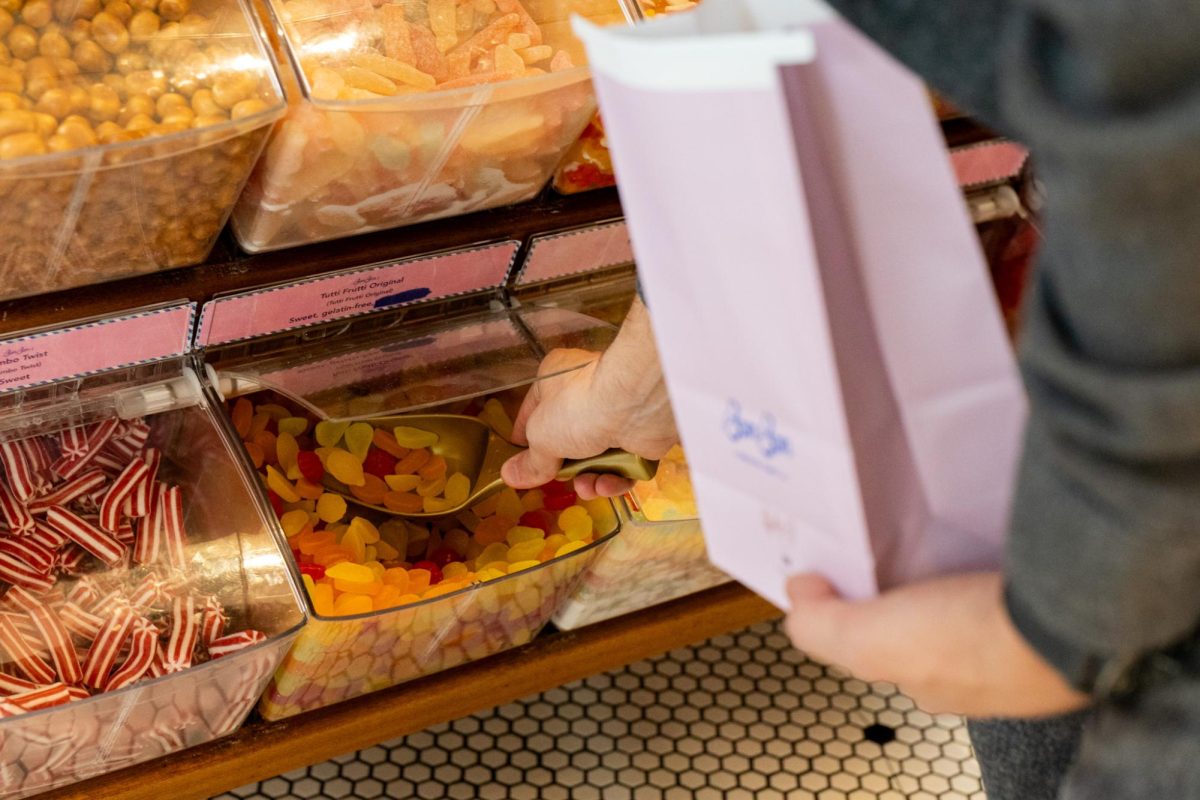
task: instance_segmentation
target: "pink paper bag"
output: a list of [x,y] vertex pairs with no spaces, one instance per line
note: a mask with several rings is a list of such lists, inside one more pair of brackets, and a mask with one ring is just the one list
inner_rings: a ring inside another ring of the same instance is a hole
[[864,597],[895,584],[950,572],[995,567],[999,563],[1025,411],[1023,391],[979,246],[923,86],[912,74],[813,0],[706,0],[696,11],[631,29],[602,29],[576,22],[589,54],[630,229],[714,563],[784,609],[786,577],[800,571],[821,571],[849,596]]

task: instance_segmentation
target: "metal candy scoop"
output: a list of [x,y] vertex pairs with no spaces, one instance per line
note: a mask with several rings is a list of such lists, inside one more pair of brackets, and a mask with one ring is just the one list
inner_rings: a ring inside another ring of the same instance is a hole
[[[388,514],[408,518],[433,518],[453,514],[480,502],[504,487],[500,468],[510,458],[525,449],[507,442],[485,423],[475,417],[449,414],[429,414],[425,415],[405,415],[369,420],[372,425],[388,429],[401,426],[410,427],[436,434],[439,441],[428,449],[447,460],[448,474],[459,472],[470,478],[471,490],[466,501],[443,511],[433,512],[398,512],[384,506],[367,503],[354,496],[346,485],[339,482],[327,473],[324,482],[327,488],[344,496],[347,501]],[[567,480],[586,472],[615,475],[637,481],[650,480],[655,476],[659,462],[645,459],[619,449],[612,449],[591,458],[565,461],[556,479]]]

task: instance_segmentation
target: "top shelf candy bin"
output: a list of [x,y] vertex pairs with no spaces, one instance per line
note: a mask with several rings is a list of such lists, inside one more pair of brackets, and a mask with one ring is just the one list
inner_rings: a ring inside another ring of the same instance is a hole
[[595,110],[595,102],[582,47],[570,31],[569,17],[579,14],[601,24],[625,22],[630,17],[620,0],[422,0],[376,5],[370,0],[270,0],[269,7],[290,73],[284,76],[291,103],[234,213],[235,232],[243,249],[258,252],[452,216],[529,199],[538,193]]
[[0,6],[0,201],[4,209],[0,235],[0,297],[20,296],[198,263],[206,258],[285,103],[274,66],[255,17],[242,0],[13,0]]

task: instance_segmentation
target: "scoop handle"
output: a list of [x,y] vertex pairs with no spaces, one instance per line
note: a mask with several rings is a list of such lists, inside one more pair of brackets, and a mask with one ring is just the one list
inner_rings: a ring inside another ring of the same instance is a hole
[[605,452],[589,458],[565,461],[557,476],[558,480],[568,480],[582,473],[610,474],[637,481],[645,481],[653,479],[657,472],[658,462],[649,460],[620,449],[611,449]]

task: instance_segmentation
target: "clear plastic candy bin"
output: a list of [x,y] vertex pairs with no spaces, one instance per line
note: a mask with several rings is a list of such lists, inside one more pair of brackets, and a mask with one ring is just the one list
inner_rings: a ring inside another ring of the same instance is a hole
[[277,74],[257,21],[244,0],[168,0],[130,5],[123,0],[60,2],[15,0],[0,7],[0,208],[0,297],[27,295],[199,263],[207,257],[284,104]]
[[419,0],[379,4],[369,0],[270,0],[286,59],[295,70],[288,87],[290,105],[234,213],[234,229],[242,248],[257,252],[415,223],[523,201],[537,195],[596,108],[582,45],[571,34],[569,18],[576,13],[602,24],[627,20],[620,0]]
[[554,618],[554,624],[565,630],[577,628],[681,597],[728,582],[730,578],[709,562],[682,449],[676,446],[660,463],[659,472],[654,481],[641,483],[624,499],[621,511],[621,532],[599,558]]
[[[618,529],[616,513],[609,501],[581,504],[564,484],[518,494],[509,489],[458,514],[428,520],[404,520],[380,509],[448,498],[462,462],[439,441],[416,443],[402,434],[404,413],[452,413],[479,417],[503,439],[511,435],[512,419],[528,386],[537,378],[540,347],[507,311],[475,311],[455,319],[393,327],[404,313],[400,311],[280,336],[272,343],[237,345],[210,355],[213,377],[227,399],[231,418],[263,480],[307,592],[311,619],[280,666],[259,707],[264,718],[277,719],[337,702],[487,656],[530,641],[549,620]],[[331,478],[342,481],[367,507],[329,491]]]
[[[83,680],[72,682],[28,624],[35,617],[16,604],[17,588],[7,589],[3,617],[22,631],[26,643],[81,699],[28,712],[8,685],[0,702],[0,798],[23,797],[190,747],[229,734],[240,726],[305,619],[281,549],[225,426],[190,369],[174,360],[26,392],[17,405],[0,396],[3,442],[40,440],[54,458],[75,446],[67,431],[73,427],[90,437],[105,429],[106,420],[122,419],[118,431],[92,463],[107,476],[130,446],[139,452],[143,418],[148,428],[148,446],[162,454],[155,481],[182,489],[182,525],[188,536],[176,555],[141,556],[150,566],[136,561],[137,541],[146,536],[147,517],[130,518],[131,527],[116,535],[128,550],[114,566],[107,566],[69,542],[60,546],[54,589],[34,592],[37,601],[64,625],[83,671]],[[124,671],[132,683],[86,697],[95,653],[102,650],[101,635],[80,633],[89,625],[106,625],[129,612],[136,620],[110,667],[98,673],[113,681]],[[1,633],[5,684],[27,676],[6,635]],[[160,648],[140,680],[128,671],[144,647],[143,633]],[[190,619],[196,626],[195,648],[170,643],[175,621]],[[64,504],[89,520],[86,497]],[[205,599],[190,616],[185,597]],[[15,552],[10,537],[0,549],[7,556]],[[223,630],[216,629],[213,613],[225,616]],[[16,482],[8,460],[6,487]],[[40,525],[24,542],[46,534]],[[55,412],[66,405],[70,418]],[[178,596],[181,612],[172,611]]]

